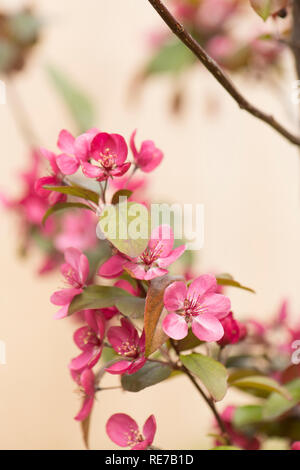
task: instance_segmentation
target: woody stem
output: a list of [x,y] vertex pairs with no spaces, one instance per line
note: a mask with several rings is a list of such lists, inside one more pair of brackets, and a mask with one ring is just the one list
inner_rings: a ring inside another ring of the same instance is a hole
[[[210,408],[217,422],[221,432],[224,439],[226,439],[227,443],[230,444],[230,440],[228,435],[226,429],[225,425],[215,406],[213,399],[209,398],[204,392],[194,377],[188,369],[182,364],[180,367],[180,369],[189,379]],[[179,359],[180,354],[176,345],[174,341],[170,339],[171,344]]]

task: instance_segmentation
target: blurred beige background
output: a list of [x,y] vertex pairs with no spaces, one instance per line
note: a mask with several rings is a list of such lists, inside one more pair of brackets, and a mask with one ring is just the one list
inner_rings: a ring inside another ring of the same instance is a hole
[[[119,132],[127,136],[137,127],[141,138],[151,138],[165,151],[165,160],[153,179],[153,194],[157,198],[175,202],[205,203],[205,245],[200,255],[199,271],[212,269],[233,274],[235,278],[257,290],[256,296],[231,290],[229,294],[239,319],[249,314],[264,318],[273,314],[282,296],[289,296],[296,320],[300,309],[299,276],[300,249],[299,244],[300,226],[299,160],[296,150],[263,124],[241,111],[205,71],[197,68],[187,81],[187,107],[182,117],[169,116],[170,80],[157,79],[147,85],[137,106],[127,106],[128,83],[146,53],[145,33],[162,23],[146,0],[38,0],[37,9],[48,21],[43,43],[36,51],[27,72],[18,79],[17,86],[43,145],[54,149],[59,129],[72,126],[67,112],[50,85],[43,68],[50,62],[63,69],[94,98],[99,110],[99,125],[103,130]],[[39,260],[35,256],[24,262],[15,258],[18,238],[13,220],[2,212],[0,238],[1,254],[0,339],[7,343],[7,366],[0,366],[0,449],[83,449],[78,423],[73,420],[80,403],[67,370],[67,364],[76,351],[72,341],[73,324],[69,321],[53,321],[54,308],[49,302],[49,295],[62,284],[57,274],[38,280],[34,273]],[[204,438],[212,419],[188,382],[178,379],[144,391],[137,395],[115,391],[100,396],[92,419],[91,446],[96,449],[115,448],[105,435],[104,424],[112,412],[125,412],[134,416],[141,424],[152,412],[157,416],[158,428],[155,444],[163,448],[205,448],[211,440]],[[15,173],[25,165],[26,149],[8,106],[0,106],[1,140],[0,144],[1,158],[0,188],[15,192]],[[285,77],[281,98],[267,82],[259,83],[237,79],[239,85],[253,101],[275,113],[292,128],[293,124],[282,105],[282,98],[292,114],[296,114],[290,99],[293,76],[291,62],[287,57]],[[222,100],[220,112],[215,117],[205,113],[208,96]],[[9,0],[0,4],[16,5],[22,2]],[[238,400],[231,391],[226,401]]]

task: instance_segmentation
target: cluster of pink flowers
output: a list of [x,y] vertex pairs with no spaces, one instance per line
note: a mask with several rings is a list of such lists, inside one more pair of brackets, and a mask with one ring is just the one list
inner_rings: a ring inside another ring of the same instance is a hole
[[[132,161],[128,161],[128,148],[125,138],[118,134],[109,134],[92,129],[76,138],[66,131],[61,132],[58,139],[59,155],[44,149],[42,153],[50,163],[51,176],[40,177],[40,154],[34,154],[34,168],[22,177],[26,184],[26,195],[12,205],[22,210],[28,223],[48,232],[54,248],[64,259],[60,269],[66,285],[51,295],[51,302],[60,308],[55,315],[56,319],[66,318],[70,314],[74,304],[87,294],[87,304],[77,308],[81,324],[74,334],[74,342],[79,351],[69,364],[69,370],[83,396],[82,406],[74,419],[85,422],[92,411],[97,393],[102,391],[100,384],[103,374],[120,375],[121,383],[147,371],[153,360],[165,366],[180,369],[180,357],[174,361],[167,348],[174,347],[188,336],[194,335],[197,339],[196,344],[216,342],[221,357],[226,347],[224,359],[229,358],[232,346],[239,358],[262,346],[268,352],[275,348],[271,333],[284,330],[286,334],[278,348],[287,358],[291,351],[291,342],[300,337],[298,328],[291,327],[287,311],[287,302],[283,303],[275,320],[264,324],[251,319],[242,323],[235,318],[229,298],[224,293],[215,276],[211,274],[194,275],[193,265],[181,266],[183,275],[172,279],[169,272],[175,262],[182,259],[186,249],[184,244],[174,247],[174,233],[169,225],[161,225],[153,229],[146,247],[138,256],[132,257],[116,248],[111,240],[101,241],[96,238],[96,223],[99,212],[107,203],[108,195],[113,202],[115,192],[125,188],[131,200],[149,204],[144,198],[145,179],[136,175],[137,169],[148,174],[162,162],[163,154],[152,141],[143,141],[138,151],[135,143],[136,131],[131,136],[129,146],[132,152]],[[164,355],[160,349],[158,359],[151,358],[147,352],[147,335],[146,322],[140,323],[136,316],[126,316],[118,303],[119,296],[133,300],[133,307],[142,303],[144,308],[149,300],[150,287],[163,278],[169,279],[158,303],[161,309],[161,333],[164,339]],[[153,414],[148,418],[141,433],[136,422],[127,414],[117,413],[110,417],[106,426],[107,435],[119,446],[139,450],[151,448],[156,430],[156,423]],[[233,419],[235,407],[228,407],[221,416],[231,443],[245,449],[259,449],[261,440],[236,428]],[[91,211],[85,209],[80,217],[67,214],[60,219],[58,231],[56,217],[47,218],[44,229],[42,223],[44,212],[62,203],[78,202],[78,198],[90,207]],[[100,192],[92,192],[92,198],[84,192],[85,184],[75,186],[80,189],[77,196],[69,177],[80,169],[83,183],[86,178],[92,178],[98,182]],[[88,292],[97,292],[103,288],[115,293],[113,298],[100,308],[93,308]],[[282,384],[286,383],[286,373],[271,363],[265,373]],[[96,254],[96,263],[90,255],[91,246]],[[111,359],[105,359],[104,350],[109,350]],[[291,448],[298,449],[296,441]],[[104,257],[102,250],[107,250]]]

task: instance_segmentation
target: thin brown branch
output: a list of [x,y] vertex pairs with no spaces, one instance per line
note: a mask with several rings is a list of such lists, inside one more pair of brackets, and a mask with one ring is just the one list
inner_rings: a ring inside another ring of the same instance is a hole
[[206,52],[202,47],[188,32],[180,22],[174,17],[161,0],[148,0],[161,17],[166,24],[171,30],[190,50],[199,60],[203,65],[215,78],[236,102],[240,108],[246,111],[258,119],[264,122],[271,127],[291,143],[297,146],[300,146],[300,137],[292,133],[279,123],[273,116],[262,111],[250,103],[239,91],[228,76]]
[[[201,396],[205,401],[211,410],[217,422],[223,438],[227,441],[228,444],[230,444],[230,440],[227,433],[225,425],[215,406],[214,401],[208,397],[207,396],[202,389],[190,371],[183,365],[182,366],[181,364],[180,369],[189,379],[197,390]],[[171,339],[170,338],[170,342],[172,346],[178,357],[179,359],[180,352],[179,352],[175,342]]]

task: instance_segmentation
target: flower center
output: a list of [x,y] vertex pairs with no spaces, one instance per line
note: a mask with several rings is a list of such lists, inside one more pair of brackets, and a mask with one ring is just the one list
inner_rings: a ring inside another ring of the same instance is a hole
[[116,166],[116,155],[108,148],[107,148],[102,152],[100,152],[100,163],[102,167],[105,171],[109,171],[115,168]]
[[117,351],[119,355],[133,358],[137,357],[139,353],[138,348],[137,346],[128,342],[129,341],[124,341],[117,349]]
[[160,256],[162,252],[162,247],[159,241],[151,250],[148,246],[146,249],[139,258],[141,262],[147,266],[149,266],[153,264]]
[[198,299],[198,297],[194,297],[191,299],[185,299],[183,309],[177,311],[176,313],[180,315],[185,317],[185,321],[188,323],[191,323],[193,317],[197,316],[203,313],[205,313],[206,309],[205,307],[202,307]]
[[65,278],[69,284],[76,288],[81,288],[83,287],[81,282],[79,281],[77,273],[70,265],[68,269],[68,270],[64,275]]
[[139,431],[133,428],[130,428],[130,432],[127,432],[126,431],[125,436],[127,440],[127,444],[130,448],[131,447],[139,443],[144,441],[144,438]]

